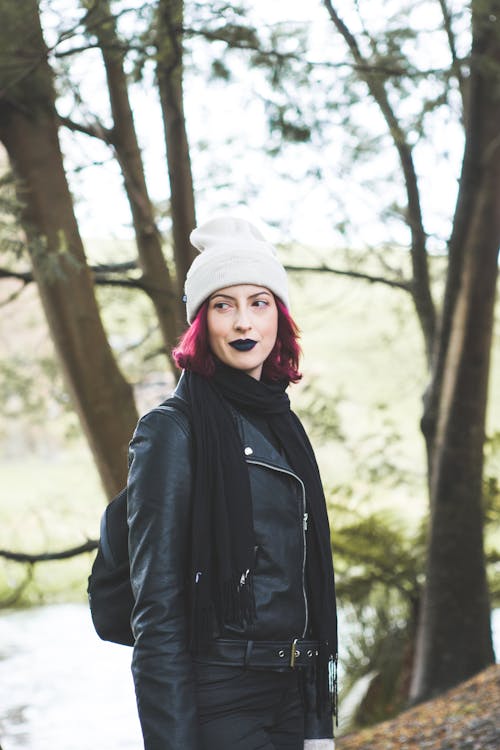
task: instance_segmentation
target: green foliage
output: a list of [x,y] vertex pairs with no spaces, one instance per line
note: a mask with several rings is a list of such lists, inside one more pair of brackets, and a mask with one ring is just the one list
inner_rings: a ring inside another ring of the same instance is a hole
[[219,59],[214,59],[211,64],[211,69],[212,77],[220,79],[225,81],[229,81],[231,77],[231,72],[229,67],[225,63],[225,62]]
[[266,106],[271,133],[278,131],[281,137],[286,141],[294,143],[303,143],[311,140],[311,127],[304,121],[302,112],[298,106],[282,105],[272,102],[268,102]]
[[325,393],[317,381],[311,379],[303,388],[301,395],[300,412],[307,426],[309,435],[319,443],[326,443],[332,441],[341,442],[345,437],[342,426],[342,419],[338,409],[343,397],[341,390],[337,394],[331,393]]
[[[354,723],[360,727],[394,715],[406,705],[411,674],[418,613],[425,572],[426,542],[426,518],[412,526],[387,510],[364,513],[358,502],[352,511],[352,492],[350,488],[338,487],[331,491],[332,502],[333,536],[332,540],[337,578],[337,590],[346,632],[339,634],[344,643],[342,693],[347,695],[356,682],[367,675],[373,675],[371,685],[354,718]],[[500,604],[500,491],[499,481],[500,453],[500,433],[496,432],[486,441],[484,493],[486,556],[492,606],[497,608]],[[357,473],[373,477],[385,484],[398,475],[388,471],[380,454],[378,464],[357,466]],[[412,486],[407,486],[410,502]]]
[[[358,513],[343,513],[339,511],[333,537],[338,597],[347,626],[344,637],[347,644],[342,661],[343,677],[342,689],[344,696],[364,675],[373,674],[375,679],[355,718],[355,722],[360,725],[374,722],[398,711],[406,701],[407,674],[410,667],[423,577],[425,557],[425,534],[423,524],[413,530],[387,512],[380,512],[361,517]],[[351,517],[346,522],[344,516]]]
[[409,607],[415,607],[419,597],[423,574],[423,564],[425,545],[424,531],[421,527],[415,532],[408,531],[407,527],[387,513],[373,513],[364,518],[359,516],[349,523],[341,523],[340,527],[335,529],[333,545],[338,559],[337,568],[339,573],[338,592],[341,599],[348,600],[352,605],[363,607],[369,604],[372,594],[380,585],[399,594]]

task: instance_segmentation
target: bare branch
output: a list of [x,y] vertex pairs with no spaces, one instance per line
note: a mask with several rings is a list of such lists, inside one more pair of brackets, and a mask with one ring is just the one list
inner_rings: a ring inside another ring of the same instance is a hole
[[[138,266],[136,261],[124,261],[126,262],[97,264],[90,267],[91,272],[98,276],[105,274],[121,273],[137,269]],[[31,271],[15,271],[11,269],[0,267],[0,278],[8,278],[21,280],[25,285],[34,281],[33,275]]]
[[68,117],[65,117],[58,115],[58,122],[63,126],[74,132],[79,132],[99,139],[112,146],[114,133],[112,129],[105,128],[96,117],[92,124],[79,123]]
[[81,545],[58,552],[50,552],[35,554],[9,551],[0,549],[0,557],[12,561],[20,563],[31,564],[39,562],[67,559],[86,552],[90,552],[98,548],[98,540],[89,540]]
[[7,278],[22,280],[25,285],[33,281],[33,276],[31,271],[19,272],[4,268],[0,268],[0,278]]
[[290,272],[325,273],[331,273],[337,275],[364,280],[371,283],[379,283],[384,284],[393,288],[398,288],[408,292],[412,292],[412,281],[402,281],[392,280],[385,277],[377,276],[359,272],[332,268],[324,265],[323,266],[313,267],[290,265],[284,265],[285,269]]
[[442,12],[444,29],[447,36],[449,46],[452,60],[452,64],[451,68],[457,79],[462,98],[462,103],[465,107],[465,89],[466,85],[462,71],[460,58],[459,58],[457,53],[455,36],[452,25],[452,17],[447,4],[447,0],[438,0]]
[[[93,49],[97,49],[102,46],[97,42],[93,43],[88,41],[88,43],[67,49],[63,51],[54,51],[52,55],[56,58],[63,58],[84,52]],[[139,51],[143,49],[142,47],[135,45],[121,43],[117,43],[112,45],[108,45],[108,49],[119,51],[124,54],[132,49],[135,49]]]
[[118,287],[132,289],[140,289],[146,292],[146,286],[141,279],[117,279],[96,275],[94,278],[94,282],[96,286]]
[[[126,261],[121,263],[99,264],[89,267],[94,275],[94,283],[99,286],[114,286],[126,288],[134,288],[147,291],[151,288],[151,284],[146,283],[140,278],[136,279],[126,278],[121,279],[109,277],[107,274],[121,273],[138,269],[137,261]],[[349,277],[367,281],[371,283],[380,283],[394,288],[398,288],[408,292],[412,292],[412,280],[402,281],[350,270],[337,269],[326,265],[316,266],[284,265],[287,271],[298,273],[331,273],[336,275]],[[25,285],[34,281],[31,271],[17,272],[0,267],[0,278],[14,278],[23,281]]]
[[134,270],[138,268],[137,262],[134,260],[130,261],[126,261],[118,263],[102,263],[91,266],[91,270],[96,274],[103,273],[116,273]]
[[[407,200],[407,214],[406,221],[411,233],[411,255],[413,270],[413,281],[411,289],[414,302],[424,339],[427,359],[431,363],[436,327],[436,312],[431,292],[426,243],[426,235],[423,223],[418,183],[412,150],[389,99],[383,78],[379,75],[371,72],[360,73],[360,77],[365,81],[371,95],[377,104],[384,118],[398,154],[404,178]],[[366,61],[356,39],[334,8],[331,0],[322,0],[335,27],[344,39],[357,65],[364,65]]]
[[[56,51],[57,47],[62,43],[81,33],[82,26],[92,33],[100,26],[108,22],[108,16],[100,17],[95,21],[89,21],[89,17],[91,16],[94,8],[90,7],[87,11],[74,25],[74,26],[60,32],[58,37],[53,45],[49,48],[49,52],[54,54],[55,57],[62,57],[100,46],[94,43],[89,43],[80,47],[61,52]],[[125,8],[112,14],[115,21],[127,14],[139,12],[145,5],[140,7],[130,8]],[[120,47],[127,49],[125,45],[120,44]]]
[[27,287],[27,282],[24,282],[20,287],[13,292],[5,299],[0,302],[0,309],[7,306],[19,298],[23,292]]

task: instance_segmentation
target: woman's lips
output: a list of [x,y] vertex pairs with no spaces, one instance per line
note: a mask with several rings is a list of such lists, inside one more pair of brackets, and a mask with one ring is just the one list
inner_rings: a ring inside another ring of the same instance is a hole
[[247,351],[251,350],[255,346],[257,342],[251,339],[240,339],[229,342],[232,347],[239,351]]

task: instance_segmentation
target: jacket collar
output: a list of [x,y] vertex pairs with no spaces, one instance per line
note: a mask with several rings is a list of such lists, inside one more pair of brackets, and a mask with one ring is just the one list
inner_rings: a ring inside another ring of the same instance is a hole
[[275,448],[260,431],[239,412],[233,407],[231,407],[241,438],[246,461],[250,463],[254,462],[263,463],[270,465],[283,470],[289,473],[294,473],[284,456],[280,453]]
[[187,402],[189,401],[189,398],[184,370],[182,370],[179,380],[172,394],[181,399]]

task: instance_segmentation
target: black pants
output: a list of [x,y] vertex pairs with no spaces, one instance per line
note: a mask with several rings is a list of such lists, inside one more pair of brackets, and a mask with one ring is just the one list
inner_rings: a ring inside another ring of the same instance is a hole
[[254,669],[235,666],[219,666],[198,662],[195,664],[201,744],[203,750],[303,750],[304,734],[304,711],[299,689],[297,670],[282,671]]

